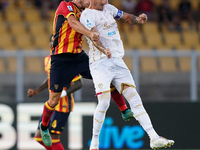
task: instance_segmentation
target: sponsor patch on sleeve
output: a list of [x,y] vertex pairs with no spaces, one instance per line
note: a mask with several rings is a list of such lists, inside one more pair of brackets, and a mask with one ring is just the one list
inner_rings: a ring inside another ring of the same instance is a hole
[[73,10],[71,6],[67,6],[69,11],[73,12]]

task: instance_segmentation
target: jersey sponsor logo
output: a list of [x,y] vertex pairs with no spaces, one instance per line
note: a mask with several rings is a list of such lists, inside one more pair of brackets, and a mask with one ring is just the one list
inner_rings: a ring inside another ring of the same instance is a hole
[[87,26],[88,26],[92,25],[88,19],[85,21],[87,22]]
[[108,32],[108,36],[111,36],[116,34],[116,31],[111,31],[113,32]]
[[69,11],[73,12],[73,10],[71,6],[67,6],[69,10]]

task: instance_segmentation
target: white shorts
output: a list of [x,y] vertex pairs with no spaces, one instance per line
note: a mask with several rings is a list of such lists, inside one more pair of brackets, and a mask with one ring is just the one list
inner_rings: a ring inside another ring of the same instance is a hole
[[96,93],[105,92],[111,91],[110,90],[110,84],[112,83],[121,94],[122,90],[122,85],[124,84],[129,85],[135,87],[135,84],[132,75],[130,71],[126,65],[122,58],[112,58],[108,59],[107,57],[104,57],[90,64],[90,68],[91,74],[93,78],[93,81],[95,88]]

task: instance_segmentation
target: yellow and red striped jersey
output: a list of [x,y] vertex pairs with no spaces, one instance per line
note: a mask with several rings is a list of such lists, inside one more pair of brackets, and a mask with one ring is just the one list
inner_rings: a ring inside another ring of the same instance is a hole
[[67,20],[67,19],[70,15],[74,15],[77,20],[79,21],[81,13],[81,10],[72,2],[68,2],[62,1],[58,7],[55,14],[53,25],[53,29],[54,41],[53,46],[51,49],[51,55],[54,55],[64,53],[79,53],[83,50],[81,49],[82,47],[83,39],[82,34],[79,33],[72,29]]
[[[74,103],[73,93],[64,97],[60,98],[60,100],[58,104],[57,106],[56,104],[55,110],[59,112],[63,112],[66,113],[72,111],[73,111]],[[44,62],[45,70],[48,76],[48,88],[50,85],[50,74],[51,60],[51,56],[49,56],[51,55],[47,56],[44,58]],[[71,87],[73,83],[74,82],[80,79],[81,77],[81,75],[76,76],[71,82],[70,85]],[[65,90],[66,90],[66,87],[62,88]]]

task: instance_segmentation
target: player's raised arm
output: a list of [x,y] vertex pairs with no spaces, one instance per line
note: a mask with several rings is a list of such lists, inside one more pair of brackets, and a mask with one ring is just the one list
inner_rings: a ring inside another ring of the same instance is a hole
[[139,24],[144,24],[148,19],[146,14],[144,14],[144,13],[139,15],[138,17],[134,15],[124,12],[123,13],[123,14],[121,18],[119,19],[126,21],[124,22],[128,22],[130,24],[134,24],[132,25]]
[[84,27],[79,21],[77,21],[75,17],[73,16],[75,15],[70,15],[67,20],[68,20],[68,22],[70,25],[75,31],[80,33],[88,37],[90,37],[90,39],[95,40],[99,40],[99,33],[97,32],[93,32]]
[[44,81],[37,89],[28,89],[27,96],[30,97],[31,97],[38,94],[40,92],[47,88],[48,88],[48,78],[45,80]]

